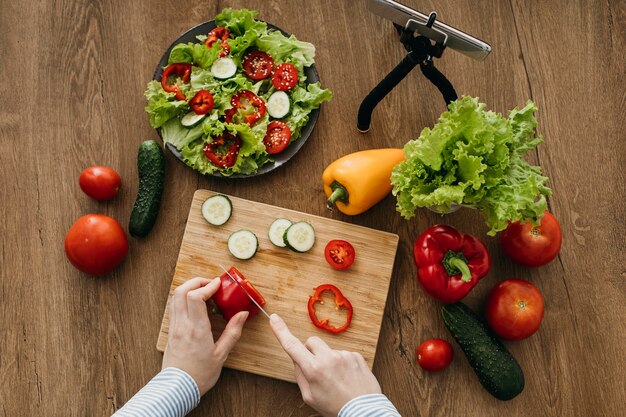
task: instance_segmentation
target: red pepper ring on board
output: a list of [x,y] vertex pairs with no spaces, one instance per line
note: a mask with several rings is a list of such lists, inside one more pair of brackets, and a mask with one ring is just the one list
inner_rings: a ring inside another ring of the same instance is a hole
[[[225,273],[220,276],[221,285],[211,299],[224,318],[228,321],[235,315],[242,311],[249,311],[248,319],[259,313],[259,309],[250,299],[242,288],[238,285]],[[266,302],[264,298],[255,288],[235,267],[231,267],[228,271],[233,278],[248,292],[261,307],[265,306]]]
[[178,100],[186,100],[185,96],[177,84],[168,85],[168,78],[175,75],[179,77],[184,82],[189,82],[192,68],[192,65],[187,63],[173,63],[166,67],[163,71],[161,79],[161,83],[163,90],[167,92],[171,92],[175,93],[175,98]]
[[266,105],[264,100],[253,92],[249,90],[244,90],[232,96],[230,103],[232,107],[225,111],[225,122],[238,124],[242,123],[246,123],[250,125],[254,124],[264,116],[266,112]]
[[[314,325],[319,328],[327,331],[333,334],[338,334],[346,330],[350,326],[353,314],[353,308],[351,304],[338,288],[331,284],[322,284],[314,289],[314,294],[309,297],[308,306],[308,312],[311,320]],[[333,292],[335,304],[337,310],[344,308],[347,310],[347,316],[346,321],[342,326],[338,327],[332,326],[327,318],[320,320],[317,316],[315,308],[315,304],[318,303],[323,304],[324,302],[321,296],[326,291]]]
[[414,259],[418,268],[417,276],[420,283],[426,292],[433,297],[445,303],[454,303],[464,298],[478,282],[482,278],[489,272],[491,265],[490,257],[486,247],[481,240],[471,235],[462,233],[450,226],[444,225],[436,225],[429,228],[416,239],[414,246]]
[[222,50],[219,55],[220,58],[225,56],[230,53],[230,47],[227,41],[230,35],[230,33],[228,29],[224,27],[217,27],[209,32],[205,41],[205,45],[210,49],[215,42],[219,42],[221,46]]
[[243,141],[240,138],[229,133],[223,133],[223,134],[213,139],[212,142],[206,144],[203,149],[204,155],[214,164],[219,167],[224,169],[232,167],[236,161]]

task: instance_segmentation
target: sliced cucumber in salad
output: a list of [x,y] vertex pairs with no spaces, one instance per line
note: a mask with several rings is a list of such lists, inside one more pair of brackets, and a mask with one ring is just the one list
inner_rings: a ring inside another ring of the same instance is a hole
[[285,117],[289,113],[290,109],[290,101],[288,95],[283,91],[275,91],[269,98],[267,102],[267,111],[271,117],[279,119]]
[[270,226],[268,234],[271,243],[278,247],[286,247],[286,244],[284,240],[284,236],[285,232],[292,224],[290,220],[283,218],[279,218],[274,221]]
[[230,235],[227,243],[230,253],[235,257],[241,260],[247,260],[252,258],[256,254],[258,247],[258,240],[255,234],[248,230],[239,230]]
[[200,115],[196,114],[193,110],[183,116],[181,120],[181,124],[186,127],[192,127],[196,125],[207,115],[204,114]]
[[225,224],[230,219],[232,212],[232,204],[229,198],[223,195],[215,195],[208,198],[202,205],[201,209],[202,215],[207,222],[213,225],[220,226]]
[[237,68],[236,64],[231,58],[227,57],[223,57],[216,60],[211,68],[211,72],[214,77],[220,79],[227,79],[235,75]]
[[315,232],[311,224],[307,222],[301,221],[290,225],[284,233],[283,240],[287,247],[297,252],[307,252],[312,248],[315,242]]

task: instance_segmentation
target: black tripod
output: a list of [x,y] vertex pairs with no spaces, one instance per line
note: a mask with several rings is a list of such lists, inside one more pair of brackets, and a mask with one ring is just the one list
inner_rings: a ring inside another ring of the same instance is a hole
[[400,40],[408,52],[404,59],[364,98],[359,109],[357,123],[357,129],[363,133],[369,131],[372,112],[379,102],[401,82],[418,64],[423,75],[435,85],[441,93],[447,105],[452,101],[457,99],[457,95],[452,85],[446,77],[434,67],[433,58],[440,58],[446,46],[447,35],[431,27],[436,18],[436,12],[431,12],[427,23],[422,25],[411,19],[404,28],[394,23],[400,37]]

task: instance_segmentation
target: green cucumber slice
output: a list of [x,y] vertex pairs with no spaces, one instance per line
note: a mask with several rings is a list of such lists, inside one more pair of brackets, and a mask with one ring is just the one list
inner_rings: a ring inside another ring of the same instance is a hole
[[192,127],[198,124],[206,115],[206,114],[199,115],[192,111],[183,116],[181,120],[181,124],[185,127]]
[[211,68],[211,72],[214,77],[220,79],[227,79],[231,77],[235,74],[237,70],[237,66],[231,58],[227,57],[223,57],[216,60]]
[[302,221],[293,224],[285,231],[283,239],[287,247],[297,252],[307,252],[312,248],[315,242],[315,232],[312,226],[307,222]]
[[223,195],[215,195],[210,197],[202,204],[201,209],[202,215],[207,222],[213,225],[218,226],[224,225],[230,218],[232,213],[232,204],[229,198]]
[[290,109],[290,101],[288,95],[283,91],[275,91],[269,98],[267,102],[267,110],[270,116],[274,118],[279,119],[285,117],[289,113]]
[[268,232],[268,236],[272,244],[278,247],[286,247],[286,244],[284,240],[284,236],[285,232],[292,224],[290,220],[283,218],[278,218],[271,224]]
[[258,247],[258,240],[255,234],[248,230],[239,230],[230,235],[227,242],[228,248],[231,254],[238,259],[243,260],[251,259],[256,254]]

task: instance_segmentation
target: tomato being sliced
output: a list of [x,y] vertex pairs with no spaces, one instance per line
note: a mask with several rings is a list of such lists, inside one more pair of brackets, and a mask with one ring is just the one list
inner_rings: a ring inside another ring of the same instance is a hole
[[205,90],[199,90],[190,101],[189,105],[194,112],[199,115],[207,114],[213,109],[214,103],[214,99],[212,95],[209,91]]
[[416,358],[421,368],[427,371],[436,372],[443,370],[452,362],[453,356],[453,349],[448,341],[441,339],[429,339],[421,344],[416,351]]
[[541,224],[538,226],[533,226],[530,222],[522,224],[518,222],[511,223],[501,235],[501,242],[504,252],[512,259],[516,262],[529,267],[536,267],[544,265],[552,261],[559,253],[562,241],[562,234],[560,225],[558,221],[553,215],[546,211],[541,219]]
[[540,326],[544,313],[544,301],[538,289],[529,282],[517,279],[511,279],[500,282],[492,291],[486,305],[485,313],[487,323],[496,334],[506,340],[520,340],[528,337],[535,333]]
[[211,143],[206,144],[203,150],[204,154],[212,163],[221,168],[230,168],[235,164],[243,141],[238,137],[228,133],[225,133],[213,139]]
[[252,51],[245,56],[243,63],[243,67],[248,77],[254,80],[261,80],[267,78],[271,73],[274,66],[274,61],[267,53],[260,51]]
[[326,260],[333,269],[342,270],[349,268],[353,264],[355,257],[355,251],[353,246],[348,242],[344,240],[330,240],[326,246],[324,251]]
[[284,123],[280,121],[272,121],[268,126],[266,135],[263,140],[266,150],[270,154],[278,154],[284,150],[290,142],[291,134],[290,128]]
[[272,77],[272,82],[274,86],[277,90],[286,91],[293,89],[297,85],[298,81],[298,73],[297,69],[293,64],[289,63],[283,63],[275,67]]

